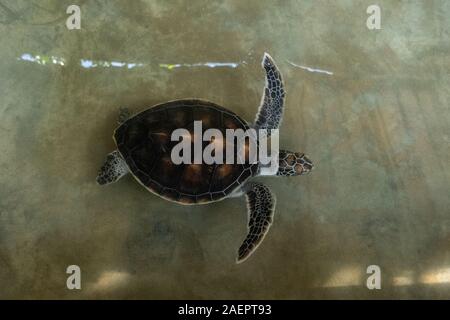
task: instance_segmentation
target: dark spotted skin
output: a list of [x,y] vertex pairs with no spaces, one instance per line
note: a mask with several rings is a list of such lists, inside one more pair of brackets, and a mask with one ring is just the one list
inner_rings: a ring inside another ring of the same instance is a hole
[[276,199],[268,187],[260,183],[253,183],[249,182],[244,188],[246,192],[246,196],[249,215],[248,228],[248,233],[238,251],[238,255],[237,262],[240,263],[247,259],[263,240],[273,221],[274,212]]
[[303,175],[308,173],[312,170],[314,166],[309,158],[302,153],[288,151],[284,150],[279,150],[279,166],[278,171],[276,175],[279,176],[290,176]]
[[262,63],[262,67],[266,70],[266,83],[263,94],[262,103],[264,107],[259,109],[258,113],[255,120],[255,127],[258,129],[265,129],[270,130],[266,133],[270,136],[271,132],[270,129],[276,129],[280,127],[283,115],[285,94],[283,82],[281,74],[271,56],[265,53]]
[[[118,149],[125,160],[135,178],[151,191],[166,199],[184,204],[193,204],[206,203],[221,200],[237,189],[250,178],[258,173],[258,164],[185,164],[175,165],[171,160],[171,150],[179,141],[171,141],[171,133],[178,128],[184,128],[193,133],[193,127],[194,121],[202,120],[202,132],[210,128],[220,129],[225,140],[225,132],[226,128],[248,130],[249,124],[234,113],[211,102],[191,99],[193,100],[179,100],[161,104],[146,110],[127,120],[115,130],[114,136]],[[203,142],[204,147],[210,142]],[[224,143],[224,156],[226,152]]]

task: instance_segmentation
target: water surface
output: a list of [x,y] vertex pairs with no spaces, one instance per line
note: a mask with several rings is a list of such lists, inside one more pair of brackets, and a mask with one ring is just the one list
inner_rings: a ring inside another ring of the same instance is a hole
[[[210,298],[214,299],[375,298],[449,298],[450,268],[449,132],[450,54],[449,1],[377,1],[382,10],[382,30],[369,31],[366,26],[368,1],[299,1],[239,0],[219,1],[106,0],[78,1],[82,14],[81,30],[66,29],[66,8],[74,1],[0,1],[0,133],[0,298]],[[111,138],[119,108],[124,105],[135,111],[169,100],[190,97],[209,99],[252,121],[260,101],[265,77],[259,63],[265,50],[273,56],[284,76],[287,94],[285,117],[280,132],[280,147],[307,153],[317,166],[311,175],[293,178],[263,177],[278,198],[274,224],[262,245],[245,264],[235,265],[235,254],[246,232],[247,215],[244,197],[204,206],[190,207],[174,205],[148,193],[129,176],[108,187],[97,186],[94,178],[106,154],[116,148]],[[82,269],[82,291],[66,290],[66,268],[73,263]],[[382,290],[366,289],[366,268],[374,263],[382,270]]]

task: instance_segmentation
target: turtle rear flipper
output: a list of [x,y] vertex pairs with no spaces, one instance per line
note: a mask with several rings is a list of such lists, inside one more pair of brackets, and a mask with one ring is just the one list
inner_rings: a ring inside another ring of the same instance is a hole
[[274,212],[276,199],[268,187],[260,183],[251,183],[245,187],[248,210],[249,217],[248,226],[248,234],[240,247],[238,253],[237,263],[240,263],[246,260],[257,248],[264,238],[272,223]]
[[107,155],[105,162],[100,169],[98,175],[96,179],[97,183],[101,185],[109,184],[117,181],[123,176],[128,173],[129,169],[124,160],[118,151],[116,150],[111,153]]

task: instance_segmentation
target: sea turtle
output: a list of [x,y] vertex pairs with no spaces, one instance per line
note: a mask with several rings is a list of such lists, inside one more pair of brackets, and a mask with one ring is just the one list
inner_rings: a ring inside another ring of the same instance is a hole
[[261,183],[252,181],[254,177],[265,175],[290,176],[306,174],[313,168],[312,162],[302,153],[280,150],[275,166],[269,167],[258,163],[224,164],[188,163],[176,164],[172,161],[171,152],[177,142],[172,141],[171,136],[175,129],[186,128],[192,138],[194,121],[202,121],[203,129],[216,128],[223,132],[227,129],[267,129],[279,129],[282,118],[285,93],[281,75],[271,56],[265,52],[262,65],[266,73],[266,80],[261,103],[253,126],[231,111],[211,102],[197,99],[177,100],[160,104],[132,116],[124,108],[119,115],[119,126],[115,131],[113,137],[118,148],[108,155],[96,178],[100,186],[115,182],[127,173],[131,173],[138,182],[151,192],[165,199],[182,204],[204,204],[242,195],[246,196],[248,211],[248,233],[238,251],[237,264],[248,258],[260,244],[272,223],[275,206],[275,197],[267,186]]

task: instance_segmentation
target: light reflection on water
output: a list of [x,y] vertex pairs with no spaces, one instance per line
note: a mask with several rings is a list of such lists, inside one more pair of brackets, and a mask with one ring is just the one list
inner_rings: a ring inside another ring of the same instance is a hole
[[[149,66],[147,63],[135,62],[112,61],[100,60],[80,59],[80,66],[85,69],[98,68],[98,67],[107,68],[111,67],[116,68],[122,68],[131,69]],[[178,68],[207,67],[208,68],[218,68],[222,67],[236,68],[243,64],[247,64],[244,60],[243,62],[222,62],[178,63],[174,64],[160,63],[157,65],[161,68],[171,70]],[[63,66],[67,64],[64,58],[55,56],[37,55],[33,55],[29,53],[25,53],[16,59],[20,61],[32,62],[41,65],[49,65],[51,64]]]
[[66,62],[64,58],[62,58],[54,56],[48,56],[34,55],[27,53],[23,53],[18,59],[18,60],[32,62],[42,65],[52,64],[64,66]]
[[[80,67],[87,69],[96,68],[100,67],[105,68],[122,68],[131,69],[145,67],[150,64],[139,62],[134,62],[112,61],[100,60],[80,59]],[[194,68],[198,67],[217,68],[221,68],[225,67],[230,68],[238,68],[239,66],[247,64],[246,60],[239,62],[209,62],[187,63],[177,63],[173,64],[163,63],[159,63],[158,66],[164,69],[171,70],[181,68]],[[47,65],[51,64],[63,66],[67,65],[66,59],[62,57],[41,55],[33,55],[29,53],[25,53],[18,57],[17,60],[36,63],[40,65]],[[333,75],[333,72],[317,68],[310,67],[297,64],[290,61],[286,60],[291,66],[305,70],[309,72]]]
[[330,71],[310,67],[296,64],[288,60],[287,61],[288,63],[293,66],[310,72],[321,73],[329,75],[333,75],[334,73]]

